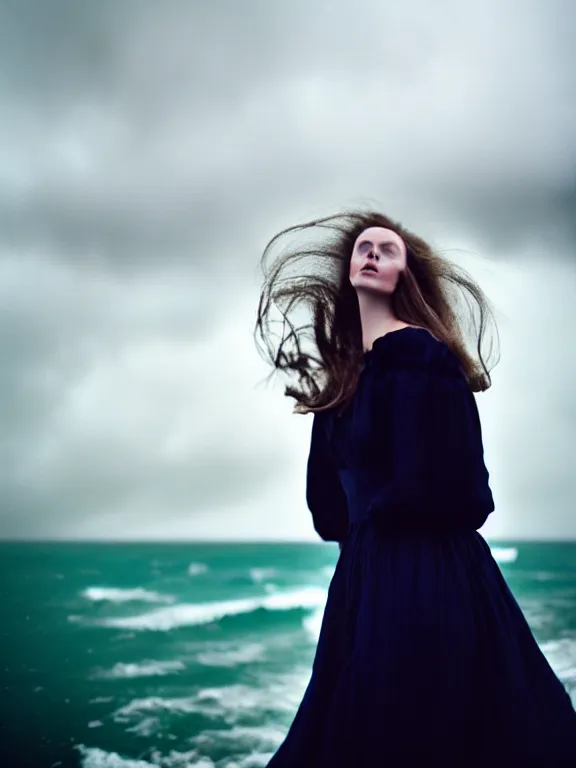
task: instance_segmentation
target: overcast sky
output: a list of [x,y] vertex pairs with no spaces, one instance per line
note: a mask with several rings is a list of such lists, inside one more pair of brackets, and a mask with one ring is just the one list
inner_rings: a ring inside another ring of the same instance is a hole
[[497,508],[482,532],[489,538],[576,538],[576,359],[576,4],[571,0],[410,0],[189,2],[0,0],[0,291],[1,417],[0,538],[261,538],[316,539],[304,499],[304,477],[312,416],[294,416],[281,379],[267,388],[261,383],[268,372],[251,339],[259,288],[258,261],[266,241],[281,228],[354,205],[372,204],[405,224],[472,271],[497,307],[502,360],[493,373],[493,389],[477,396],[484,427],[485,455]]

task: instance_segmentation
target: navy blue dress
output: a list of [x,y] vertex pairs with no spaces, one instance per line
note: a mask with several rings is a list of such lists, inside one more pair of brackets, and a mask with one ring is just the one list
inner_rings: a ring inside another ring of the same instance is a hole
[[576,713],[566,690],[544,657],[484,538],[477,531],[495,508],[484,461],[480,422],[476,402],[454,353],[424,329],[406,328],[379,337],[367,354],[355,396],[343,411],[333,409],[314,415],[307,471],[307,501],[317,533],[325,540],[341,542],[342,548],[329,590],[310,682],[286,738],[268,764],[269,768],[316,768],[430,765],[576,767]]

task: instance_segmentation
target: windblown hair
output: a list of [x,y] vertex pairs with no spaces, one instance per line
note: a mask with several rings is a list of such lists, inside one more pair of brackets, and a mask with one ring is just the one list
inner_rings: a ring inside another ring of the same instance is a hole
[[[337,214],[287,228],[273,237],[266,246],[260,262],[265,277],[259,302],[254,333],[258,349],[275,368],[285,373],[297,373],[298,385],[286,385],[285,395],[295,399],[294,413],[316,412],[343,405],[354,395],[363,362],[362,330],[357,294],[349,279],[349,266],[355,240],[367,228],[377,226],[393,230],[404,240],[407,252],[407,263],[391,299],[392,310],[398,319],[410,325],[426,328],[439,340],[445,342],[458,358],[472,391],[485,391],[491,384],[491,377],[481,349],[489,320],[497,331],[491,306],[481,289],[464,269],[443,258],[424,241],[397,222],[378,212],[357,210]],[[266,263],[272,248],[285,235],[307,233],[319,228],[325,236],[320,240],[306,244],[291,244],[269,268]],[[281,312],[284,335],[276,349],[270,338],[271,312],[275,307]],[[290,316],[304,307],[311,313],[312,320],[296,327]],[[290,267],[305,259],[311,259],[316,268],[309,271],[299,269],[290,276]],[[302,344],[311,338],[313,348],[306,352]]]

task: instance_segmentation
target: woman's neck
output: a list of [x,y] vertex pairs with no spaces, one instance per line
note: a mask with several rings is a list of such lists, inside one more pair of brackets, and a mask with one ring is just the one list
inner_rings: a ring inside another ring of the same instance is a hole
[[358,291],[358,298],[362,331],[363,346],[364,350],[369,350],[376,339],[388,333],[408,326],[408,324],[398,319],[393,312],[388,297],[379,295],[375,292]]

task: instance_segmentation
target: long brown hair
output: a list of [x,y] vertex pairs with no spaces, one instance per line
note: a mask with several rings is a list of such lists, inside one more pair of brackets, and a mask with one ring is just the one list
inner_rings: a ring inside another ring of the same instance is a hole
[[[459,359],[472,391],[485,391],[491,384],[490,374],[482,350],[487,324],[491,322],[497,331],[491,306],[481,289],[464,269],[444,259],[423,240],[392,219],[378,212],[355,210],[329,216],[289,227],[275,235],[266,245],[260,263],[264,276],[254,333],[258,349],[275,368],[285,373],[297,373],[298,385],[286,385],[285,395],[296,400],[294,412],[303,413],[320,411],[346,403],[355,392],[363,360],[362,331],[357,294],[349,280],[349,266],[355,240],[367,228],[377,226],[393,230],[404,240],[407,252],[407,263],[391,299],[393,312],[400,321],[428,329],[437,339],[446,343]],[[326,234],[321,240],[306,244],[294,243],[280,255],[272,266],[266,265],[271,250],[284,235],[305,233],[317,227]],[[270,338],[271,314],[274,307],[281,313],[284,332],[276,349]],[[304,307],[311,313],[312,321],[296,326],[290,316]],[[290,272],[294,264],[308,258],[317,264],[316,270]],[[305,352],[302,343],[312,340],[314,348]],[[489,354],[493,354],[494,348],[491,342]]]

